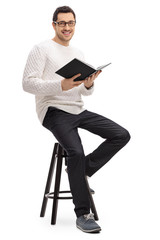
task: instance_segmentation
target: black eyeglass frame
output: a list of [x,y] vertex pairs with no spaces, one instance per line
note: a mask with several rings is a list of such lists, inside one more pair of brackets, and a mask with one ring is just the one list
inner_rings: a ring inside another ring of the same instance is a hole
[[[71,21],[73,20],[67,22],[63,21],[59,21],[59,22],[53,21],[56,25],[57,23],[59,27],[64,27],[68,24],[69,28],[70,27],[74,27],[76,23],[76,21]],[[63,23],[65,25],[61,26],[60,26],[60,23]],[[70,26],[69,24],[72,23],[73,23],[73,26]]]

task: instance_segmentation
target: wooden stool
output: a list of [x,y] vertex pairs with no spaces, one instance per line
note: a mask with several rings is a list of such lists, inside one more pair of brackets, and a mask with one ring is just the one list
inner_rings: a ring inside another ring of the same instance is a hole
[[[71,191],[59,191],[60,187],[61,176],[62,164],[63,159],[65,159],[65,164],[67,155],[65,151],[61,146],[59,143],[55,143],[54,147],[51,161],[49,171],[45,189],[42,205],[41,210],[40,217],[44,217],[47,205],[48,199],[49,198],[53,199],[52,215],[51,219],[51,223],[52,225],[56,224],[57,213],[58,205],[58,200],[61,199],[73,199],[73,197],[72,196],[64,197],[58,196],[62,193],[71,193]],[[91,205],[91,209],[94,215],[95,220],[98,220],[98,215],[95,206],[89,186],[87,179],[86,179],[89,195]],[[51,182],[52,184],[52,179],[56,161],[57,161],[56,171],[55,178],[54,188],[54,192],[50,192]]]

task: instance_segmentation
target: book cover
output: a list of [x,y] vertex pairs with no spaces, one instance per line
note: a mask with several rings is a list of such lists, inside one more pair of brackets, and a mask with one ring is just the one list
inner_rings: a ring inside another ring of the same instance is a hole
[[107,66],[111,64],[111,63],[101,66],[96,69],[92,66],[76,58],[74,58],[74,59],[58,70],[57,69],[56,73],[65,78],[70,78],[79,73],[82,75],[80,76],[73,81],[78,81],[86,79],[88,77],[99,70],[100,70]]

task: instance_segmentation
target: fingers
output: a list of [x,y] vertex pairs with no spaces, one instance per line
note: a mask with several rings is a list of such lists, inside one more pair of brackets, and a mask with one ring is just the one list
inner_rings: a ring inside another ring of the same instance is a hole
[[80,76],[82,75],[80,73],[73,76],[72,78],[68,79],[70,83],[70,85],[69,89],[75,87],[79,86],[80,84],[85,83],[85,85],[92,85],[94,80],[95,80],[102,71],[100,70],[98,71],[86,79],[78,81],[73,81]]
[[82,75],[80,74],[81,73],[77,74],[71,78],[72,85],[75,87],[80,85],[80,84],[84,82],[84,80],[77,81],[73,81],[80,76]]
[[89,77],[84,80],[86,80],[90,81],[91,79],[92,81],[95,80],[102,71],[103,70],[100,70],[98,71]]
[[[99,77],[97,76],[103,71],[101,70],[98,71],[89,77],[83,80],[75,82],[75,86],[77,83],[79,85],[85,81],[88,80],[90,81],[91,79],[92,81],[96,79],[95,78]],[[81,76],[80,72],[79,74],[77,74],[71,78],[72,80],[73,81],[80,76]]]
[[101,70],[100,70],[96,73],[97,75],[97,76],[103,71]]
[[91,87],[92,86],[94,81],[102,71],[100,70],[96,72],[96,73],[85,79],[84,83],[86,87]]
[[79,74],[77,74],[70,79],[74,80],[80,76],[81,76],[80,72]]
[[100,70],[98,71],[94,74],[96,79],[98,76],[102,71]]
[[83,82],[85,81],[76,81],[78,82],[74,82],[73,85],[73,86],[77,87],[75,86],[78,86]]

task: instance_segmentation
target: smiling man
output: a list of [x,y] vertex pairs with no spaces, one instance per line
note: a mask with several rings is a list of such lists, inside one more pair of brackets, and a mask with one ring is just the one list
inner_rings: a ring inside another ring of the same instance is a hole
[[58,16],[58,20],[56,16],[53,17],[53,22],[52,24],[55,31],[55,36],[52,40],[62,45],[68,46],[69,44],[69,42],[74,34],[75,30],[75,23],[76,25],[75,14],[74,16],[71,12],[64,15],[64,13],[59,13]]
[[[39,119],[43,126],[51,131],[58,141],[66,151],[68,156],[67,167],[68,176],[77,218],[76,225],[79,229],[85,232],[98,232],[102,229],[95,221],[93,214],[90,213],[90,203],[88,191],[86,183],[86,176],[90,177],[94,174],[112,158],[120,149],[126,145],[130,138],[130,136],[127,130],[111,120],[105,117],[89,111],[83,107],[82,95],[87,96],[92,95],[94,88],[94,82],[100,73],[100,71],[88,78],[81,81],[74,82],[74,79],[78,77],[80,73],[69,79],[64,79],[55,73],[59,69],[74,58],[84,59],[83,53],[78,49],[70,46],[70,41],[75,33],[76,17],[74,12],[69,6],[64,6],[56,9],[53,15],[53,19],[52,24],[55,31],[54,38],[42,42],[34,46],[30,53],[25,67],[23,79],[23,86],[24,90],[35,95],[36,99],[36,108]],[[81,140],[78,132],[78,128],[82,128],[100,136],[105,140],[91,153],[85,156]]]

